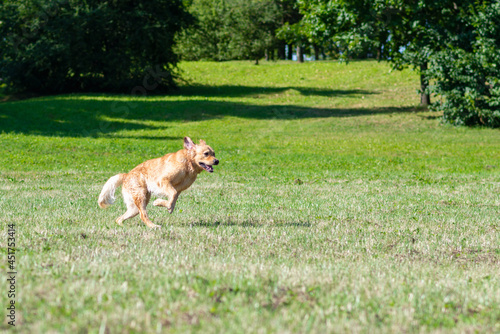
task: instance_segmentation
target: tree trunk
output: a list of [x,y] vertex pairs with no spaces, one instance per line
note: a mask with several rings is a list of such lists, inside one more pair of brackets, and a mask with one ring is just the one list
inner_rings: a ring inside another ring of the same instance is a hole
[[280,42],[278,46],[277,56],[279,60],[284,60],[286,59],[285,44],[284,42]]
[[297,60],[299,63],[303,63],[304,61],[303,49],[301,45],[298,45],[296,49],[297,56]]
[[267,48],[265,51],[265,60],[267,61],[271,60],[269,58],[269,51]]
[[315,57],[315,61],[318,61],[320,57],[320,50],[318,45],[315,44],[313,45]]
[[420,87],[421,93],[421,106],[427,106],[431,105],[430,96],[426,91],[429,85],[428,80],[426,77],[425,72],[428,68],[428,64],[429,63],[425,62],[424,63],[420,65],[420,79],[421,89]]
[[255,65],[259,65],[259,60],[257,57],[255,60]]
[[294,45],[290,44],[288,46],[288,51],[287,58],[288,60],[292,60],[293,58],[293,46]]

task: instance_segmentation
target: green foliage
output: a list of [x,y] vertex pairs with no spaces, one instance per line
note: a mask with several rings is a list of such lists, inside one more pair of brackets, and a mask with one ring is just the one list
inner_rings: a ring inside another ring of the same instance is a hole
[[334,40],[343,51],[343,58],[355,57],[366,51],[377,53],[379,59],[389,59],[399,68],[409,66],[418,66],[427,61],[431,52],[442,49],[452,39],[459,41],[463,34],[462,18],[460,9],[474,4],[475,0],[447,0],[443,1],[433,0],[414,1],[410,0],[378,0],[374,1],[362,0],[299,0],[300,10],[304,16],[302,20],[309,36],[313,36],[318,40]]
[[387,22],[387,25],[391,38],[388,44],[391,59],[397,69],[412,66],[417,68],[428,62],[433,54],[448,48],[450,44],[460,45],[471,36],[469,27],[465,24],[466,16],[463,9],[474,5],[475,0],[425,0],[421,1],[402,1],[400,7],[395,7]]
[[302,15],[299,10],[299,3],[298,1],[294,7],[289,4],[289,8],[288,13],[284,15],[284,24],[280,26],[277,30],[277,37],[290,45],[296,45],[303,46],[308,43],[312,43],[316,44],[317,41],[311,32],[311,28],[308,24],[308,22],[304,20]]
[[275,30],[278,28],[279,18],[281,14],[273,0],[255,0],[251,1],[245,0],[233,0],[233,6],[229,16],[230,23],[229,30],[232,36],[230,46],[233,54],[239,59],[249,59],[258,60],[264,56],[266,50],[272,47],[275,42]]
[[442,98],[433,105],[433,109],[443,111],[443,118],[445,122],[458,125],[482,125],[490,127],[500,127],[500,0],[491,5],[485,3],[469,15],[467,24],[472,28],[470,39],[466,39],[466,45],[462,40],[460,48],[449,44],[449,48],[437,53],[432,57],[431,66],[428,74],[435,82],[432,90]]
[[187,28],[178,34],[176,50],[186,60],[214,60],[219,61],[235,59],[250,59],[257,60],[263,57],[267,49],[272,48],[276,41],[275,32],[281,20],[282,12],[274,0],[222,0],[218,1],[194,0],[190,5],[189,10],[197,20],[195,25]]
[[[418,69],[421,75],[420,89],[422,105],[430,104],[430,91],[439,95],[440,99],[433,108],[444,111],[444,121],[458,125],[472,125],[479,124],[492,127],[499,127],[499,101],[500,27],[499,1],[453,0],[438,1],[434,0],[411,1],[405,0],[377,1],[357,0],[300,0],[300,8],[304,16],[302,25],[310,36],[325,40],[329,38],[335,41],[342,51],[342,57],[347,59],[371,49],[377,49],[378,59],[387,57],[396,69],[411,67]],[[434,87],[429,87],[429,82],[435,83]]]
[[55,93],[71,91],[122,91],[129,92],[135,86],[140,86],[147,90],[159,87],[167,88],[173,85],[172,71],[178,57],[172,52],[173,35],[191,20],[180,0],[168,1],[102,1],[92,0],[83,2],[75,1],[4,1],[0,8],[0,36],[4,36],[0,42],[0,76],[9,83],[11,90],[26,90],[44,93]]
[[290,45],[303,45],[307,43],[312,41],[309,34],[304,22],[300,21],[294,24],[285,23],[282,27],[279,28],[277,32],[277,36],[280,40],[284,40]]
[[175,51],[185,60],[212,60],[221,61],[234,58],[229,49],[229,44],[231,39],[231,35],[227,28],[228,13],[230,9],[226,0],[193,0],[189,7],[189,11],[197,21],[194,24],[182,30],[176,37]]
[[302,20],[305,33],[309,39],[317,44],[329,44],[329,41],[333,41],[334,45],[338,50],[339,54],[339,58],[345,60],[353,58],[365,58],[368,53],[376,54],[380,60],[382,56],[383,46],[388,41],[388,31],[384,27],[386,23],[382,13],[377,12],[381,10],[382,4],[378,1],[352,0],[348,1],[332,0],[328,1],[316,0],[298,0],[299,6],[301,12],[304,16]]

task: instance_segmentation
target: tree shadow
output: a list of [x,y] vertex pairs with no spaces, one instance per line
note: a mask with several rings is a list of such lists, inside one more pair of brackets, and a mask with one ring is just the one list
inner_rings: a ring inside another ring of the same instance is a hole
[[123,95],[115,95],[93,94],[53,96],[0,103],[0,133],[18,133],[34,135],[70,137],[116,137],[159,140],[180,139],[176,137],[135,134],[131,136],[119,133],[125,130],[166,130],[168,126],[166,121],[177,121],[186,122],[222,118],[228,116],[253,119],[290,119],[340,117],[354,117],[366,115],[409,112],[418,111],[412,107],[360,108],[313,108],[290,105],[260,105],[235,102],[206,100],[210,97],[228,97],[249,96],[266,93],[275,94],[292,89],[304,95],[333,96],[346,96],[353,97],[375,93],[361,90],[334,90],[294,87],[273,88],[230,86],[211,87],[207,86],[193,86],[183,89],[182,94],[162,96],[138,97]]
[[419,115],[420,118],[428,120],[434,120],[439,119],[443,117],[441,114],[437,114],[439,115]]
[[309,87],[297,87],[293,86],[279,87],[245,86],[223,85],[218,86],[198,85],[191,85],[189,86],[183,87],[181,96],[192,96],[215,97],[227,97],[231,98],[238,97],[249,97],[263,95],[271,95],[282,94],[288,92],[291,94],[298,94],[306,96],[339,97],[349,97],[356,98],[365,95],[380,94],[376,92],[358,89],[346,90],[340,90]]

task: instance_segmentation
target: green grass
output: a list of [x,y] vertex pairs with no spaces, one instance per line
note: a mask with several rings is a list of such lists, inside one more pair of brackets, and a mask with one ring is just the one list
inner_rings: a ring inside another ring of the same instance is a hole
[[[0,244],[6,253],[7,223],[17,225],[17,331],[26,333],[67,332],[239,332],[500,332],[500,131],[489,129],[442,126],[436,114],[418,109],[418,76],[410,71],[391,73],[386,63],[353,62],[348,65],[328,62],[298,64],[290,62],[264,63],[256,67],[246,62],[207,63],[181,63],[184,80],[179,91],[166,96],[137,97],[95,94],[54,96],[0,103],[0,208],[5,232]],[[163,209],[150,206],[150,217],[163,228],[152,232],[136,217],[120,227],[113,220],[125,210],[120,196],[112,208],[100,210],[96,199],[105,181],[115,173],[128,171],[140,162],[180,149],[185,135],[208,141],[221,161],[214,174],[203,173],[190,189],[181,195],[173,215]],[[6,306],[7,281],[2,280],[0,293]],[[6,254],[0,268],[7,272]],[[0,328],[10,329],[4,320]]]

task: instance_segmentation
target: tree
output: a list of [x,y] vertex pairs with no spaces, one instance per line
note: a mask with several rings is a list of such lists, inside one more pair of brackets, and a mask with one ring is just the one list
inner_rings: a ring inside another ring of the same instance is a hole
[[[278,50],[279,58],[283,60],[287,58],[285,54],[285,47],[288,43],[288,59],[292,60],[292,46],[302,38],[295,36],[296,28],[293,26],[302,20],[302,15],[299,11],[297,0],[275,0],[276,4],[280,8],[281,16],[280,15],[281,20],[279,23],[276,33],[278,40]],[[302,51],[303,48],[300,41],[297,45],[298,51]]]
[[473,7],[463,8],[461,16],[465,18],[464,25],[470,33],[466,38],[457,35],[456,42],[447,44],[447,48],[435,53],[431,59],[428,75],[435,83],[432,87],[432,91],[441,97],[433,106],[433,109],[443,111],[443,120],[454,125],[478,125],[492,127],[500,127],[500,0],[479,2]]
[[305,34],[310,42],[316,45],[322,45],[327,46],[333,42],[340,52],[340,58],[346,60],[352,58],[365,58],[367,53],[375,53],[380,61],[384,57],[384,45],[388,39],[388,32],[386,28],[387,17],[380,9],[381,4],[377,1],[353,0],[347,1],[299,0],[298,2],[301,14],[303,14],[302,25]]
[[84,2],[76,1],[62,1],[34,0],[14,1],[6,0],[0,6],[0,36],[5,37],[0,40],[0,75],[14,91],[26,90],[42,93],[56,93],[74,91],[120,91],[129,92],[134,86],[161,87],[166,89],[174,85],[172,72],[177,61],[177,57],[172,50],[174,34],[188,24],[191,19],[180,0],[136,1],[110,1],[89,0]]
[[265,54],[267,50],[273,49],[276,43],[275,31],[281,21],[282,12],[274,0],[219,0],[215,1],[203,0],[194,0],[188,10],[194,15],[197,21],[196,25],[186,29],[179,34],[177,38],[178,44],[177,49],[182,55],[183,59],[194,60],[209,59],[218,61],[236,59],[252,59],[257,63]]
[[[332,0],[328,1],[314,0],[300,0],[304,24],[311,32],[326,39],[330,38],[346,48],[342,55],[347,59],[352,51],[366,43],[371,44],[379,49],[377,53],[391,61],[395,68],[400,69],[410,66],[419,70],[421,82],[420,88],[422,105],[426,106],[430,104],[430,93],[434,92],[440,96],[433,109],[443,111],[445,122],[470,125],[477,124],[498,127],[500,122],[500,68],[500,0],[388,0]],[[432,87],[428,84],[432,80],[436,83]]]
[[274,47],[276,41],[275,32],[278,26],[280,14],[279,9],[274,1],[270,0],[233,0],[229,17],[229,30],[231,34],[231,41],[229,46],[236,57],[246,59],[253,59],[257,65],[260,58],[263,58],[267,49]]
[[211,60],[220,61],[232,59],[234,58],[230,51],[229,46],[231,39],[231,34],[228,28],[228,17],[230,10],[230,1],[224,0],[193,0],[188,9],[197,22],[181,31],[176,38],[176,44],[175,51],[185,60]]
[[296,51],[297,61],[300,63],[304,62],[304,50],[309,40],[308,38],[306,29],[303,27],[303,23],[300,21],[294,24],[285,23],[278,31],[277,37],[285,41],[290,45],[296,45]]
[[435,53],[446,49],[450,43],[461,43],[470,38],[470,29],[465,23],[462,9],[474,5],[475,0],[422,0],[417,2],[407,0],[394,3],[394,15],[388,23],[388,27],[391,38],[389,42],[391,47],[390,57],[395,66],[400,69],[410,65],[419,69],[421,86],[421,105],[425,106],[430,105],[429,82],[427,73],[429,61]]
[[430,104],[427,73],[429,60],[433,54],[447,48],[447,44],[452,41],[456,41],[457,36],[466,37],[469,31],[463,20],[461,9],[474,5],[476,0],[377,0],[373,1],[363,0],[300,0],[304,19],[316,34],[322,34],[324,38],[331,38],[344,47],[343,57],[347,58],[354,51],[365,46],[375,49],[379,59],[385,58],[391,61],[396,69],[401,69],[410,65],[419,70],[421,79],[421,104],[425,106]]

